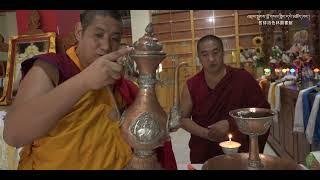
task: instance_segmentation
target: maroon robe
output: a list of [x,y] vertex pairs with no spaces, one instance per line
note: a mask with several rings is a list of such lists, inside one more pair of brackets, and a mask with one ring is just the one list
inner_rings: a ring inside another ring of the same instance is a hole
[[[247,71],[226,66],[226,74],[213,90],[209,88],[205,80],[204,71],[202,70],[186,82],[192,99],[193,107],[191,114],[192,120],[202,127],[207,127],[212,124],[221,120],[228,120],[230,126],[229,131],[233,136],[233,140],[241,143],[241,147],[239,148],[239,152],[248,152],[249,146],[249,138],[240,132],[234,120],[228,115],[229,111],[240,108],[256,107],[265,108],[270,108],[268,103],[262,92],[258,83]],[[221,147],[219,146],[219,142],[213,142],[191,134],[191,137],[189,142],[190,152],[190,159],[192,163],[203,163],[207,160],[215,156],[223,154]],[[259,137],[259,149],[262,154],[269,133],[269,129],[265,135]]]
[[[51,53],[39,55],[25,61],[21,65],[22,77],[24,77],[33,64],[37,59],[42,60],[57,67],[59,74],[59,84],[60,84],[77,74],[80,73],[80,70],[74,62],[65,54],[60,54]],[[164,169],[169,170],[177,170],[177,166],[175,158],[172,148],[171,141],[167,141],[163,146],[156,149],[158,160]],[[138,92],[138,88],[132,81],[122,78],[115,83],[115,88],[121,95],[128,105],[132,104]]]

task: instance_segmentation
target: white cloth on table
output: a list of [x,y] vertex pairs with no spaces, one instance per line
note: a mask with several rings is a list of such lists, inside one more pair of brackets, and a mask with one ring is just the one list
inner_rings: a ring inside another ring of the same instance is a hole
[[306,130],[306,137],[309,143],[312,144],[313,142],[313,138],[315,126],[318,112],[319,108],[320,98],[320,94],[317,94],[315,97],[311,112],[308,120],[308,124]]
[[[289,74],[282,78],[278,80],[276,80],[276,82],[271,83],[269,88],[268,95],[268,101],[270,105],[272,110],[277,110],[279,113],[281,106],[281,100],[280,91],[280,87],[284,85],[290,85],[294,84],[295,77]],[[274,100],[272,99],[274,96]]]
[[274,103],[275,103],[272,99],[273,95],[274,96],[273,92],[274,93],[273,89],[276,84],[276,82],[272,82],[269,87],[268,94],[268,101],[270,105],[271,109],[274,109],[275,105]]
[[277,112],[275,118],[274,117],[274,122],[277,123],[278,121],[278,112],[280,112],[281,106],[281,100],[280,87],[284,85],[290,85],[294,83],[293,81],[286,81],[284,82],[279,81],[271,83],[268,92],[268,100],[271,109]]
[[274,89],[275,96],[275,100],[274,109],[271,110],[275,110],[277,112],[275,116],[274,121],[276,123],[278,123],[278,113],[280,112],[281,108],[281,94],[280,87],[284,85],[284,86],[289,85],[291,85],[295,82],[291,81],[286,81],[282,83],[277,83],[275,86],[275,91]]
[[316,87],[317,86],[313,86],[308,88],[307,88],[303,90],[299,91],[299,94],[296,103],[295,108],[294,123],[293,132],[297,132],[304,133],[304,129],[303,114],[303,93],[306,91]]
[[[270,84],[268,92],[268,102],[270,105],[271,110],[275,110],[275,101],[276,97],[275,96],[275,92],[276,82],[274,82]],[[276,114],[273,120],[274,120],[275,123],[279,122],[278,121],[278,113],[276,113]]]
[[278,113],[280,111],[281,105],[281,100],[280,91],[280,87],[284,84],[282,83],[278,83],[280,84],[276,84],[275,89],[275,104],[274,111],[275,109]]

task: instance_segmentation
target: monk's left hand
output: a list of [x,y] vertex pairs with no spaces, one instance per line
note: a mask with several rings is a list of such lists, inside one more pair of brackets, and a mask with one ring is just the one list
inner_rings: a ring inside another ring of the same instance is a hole
[[228,120],[221,120],[207,127],[209,128],[208,139],[215,142],[221,142],[227,139],[227,135],[229,130],[229,124]]

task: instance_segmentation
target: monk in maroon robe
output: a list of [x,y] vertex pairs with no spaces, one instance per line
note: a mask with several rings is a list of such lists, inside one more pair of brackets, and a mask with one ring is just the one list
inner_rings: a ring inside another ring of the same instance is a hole
[[[227,140],[229,132],[233,135],[233,140],[241,143],[241,147],[239,148],[239,152],[248,152],[249,148],[249,137],[243,134],[239,131],[234,119],[229,116],[229,111],[240,108],[254,107],[265,108],[270,108],[261,90],[257,81],[246,71],[242,69],[233,68],[224,64],[223,59],[223,45],[221,39],[215,36],[209,35],[200,39],[197,46],[198,55],[203,68],[200,72],[188,80],[182,91],[181,105],[182,115],[182,127],[186,130],[191,133],[189,145],[190,149],[190,159],[192,163],[203,163],[207,160],[215,156],[223,154],[221,147],[219,145],[220,142]],[[259,150],[262,154],[269,132],[259,137]]]
[[[61,84],[70,78],[80,73],[80,70],[67,54],[57,54],[49,53],[51,54],[46,54],[35,56],[32,58],[23,62],[22,65],[22,76],[23,78],[31,68],[36,60],[44,61],[52,65],[58,69],[60,73],[59,74],[59,84]],[[122,78],[115,82],[114,93],[119,93],[119,94],[125,102],[124,101],[125,106],[119,110],[123,111],[126,108],[132,104],[138,92],[138,88],[132,81]],[[174,154],[172,148],[171,141],[166,141],[164,145],[160,147],[155,150],[159,162],[165,170],[177,170],[177,166]]]

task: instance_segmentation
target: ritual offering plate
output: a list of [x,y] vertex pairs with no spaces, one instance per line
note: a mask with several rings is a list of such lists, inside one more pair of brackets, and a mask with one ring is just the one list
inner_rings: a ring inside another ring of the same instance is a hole
[[294,161],[283,159],[269,155],[259,154],[258,136],[266,133],[270,127],[273,119],[276,114],[276,112],[269,109],[259,108],[251,107],[253,108],[248,108],[236,109],[229,112],[229,115],[235,120],[240,132],[244,134],[249,136],[249,153],[233,153],[217,156],[206,161],[201,169],[208,170],[291,170],[304,169]]
[[248,166],[248,162],[249,154],[247,153],[236,153],[232,154],[229,154],[217,156],[206,161],[202,167],[202,170],[303,170],[305,169],[294,161],[287,159],[283,159],[278,157],[270,156],[272,155],[259,154],[262,166],[260,168],[256,168]]

